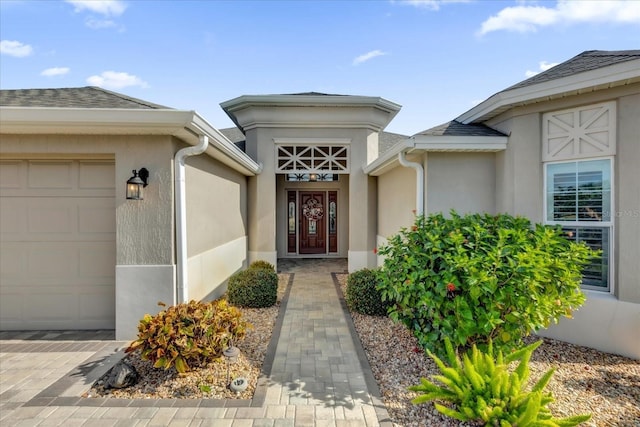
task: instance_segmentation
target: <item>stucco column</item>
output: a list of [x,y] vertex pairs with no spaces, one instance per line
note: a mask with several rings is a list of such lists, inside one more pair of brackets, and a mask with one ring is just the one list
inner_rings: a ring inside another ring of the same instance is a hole
[[272,139],[259,140],[255,131],[251,131],[246,134],[247,153],[264,167],[261,174],[249,178],[248,185],[248,260],[249,264],[256,260],[263,260],[277,266],[276,233],[276,185],[274,144]]
[[362,169],[362,165],[366,164],[368,155],[366,146],[360,147],[356,143],[351,148],[351,170],[349,178],[349,237],[348,270],[352,272],[364,268],[375,268],[377,259],[374,249],[376,245],[377,213],[377,185],[376,178],[366,175]]

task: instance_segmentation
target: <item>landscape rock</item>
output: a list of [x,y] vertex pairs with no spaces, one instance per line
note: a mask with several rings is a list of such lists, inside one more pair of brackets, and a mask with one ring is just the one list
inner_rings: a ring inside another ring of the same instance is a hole
[[134,367],[123,360],[115,365],[110,371],[105,385],[109,388],[115,388],[120,389],[129,387],[137,383],[139,377],[138,373]]

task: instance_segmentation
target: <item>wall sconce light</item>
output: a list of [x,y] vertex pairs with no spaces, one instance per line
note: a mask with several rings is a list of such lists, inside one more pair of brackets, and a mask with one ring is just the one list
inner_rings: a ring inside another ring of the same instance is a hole
[[148,181],[149,173],[146,168],[142,168],[137,171],[133,169],[133,176],[127,181],[126,186],[126,199],[137,200],[143,200],[143,188],[148,185]]
[[310,174],[309,175],[309,181],[312,182],[316,182],[318,177],[316,173],[312,173]]

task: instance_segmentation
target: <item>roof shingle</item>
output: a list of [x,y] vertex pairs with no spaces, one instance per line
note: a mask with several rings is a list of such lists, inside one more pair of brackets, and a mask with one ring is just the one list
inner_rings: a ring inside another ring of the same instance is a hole
[[505,136],[504,134],[487,126],[480,124],[464,124],[455,120],[451,121],[418,133],[414,136],[422,135],[423,136]]
[[640,59],[640,50],[610,51],[603,51],[593,50],[583,52],[576,56],[568,60],[532,77],[507,88],[501,92],[504,92],[545,82],[574,75],[578,73],[590,71],[601,68],[636,59]]
[[11,107],[71,108],[101,108],[124,109],[171,109],[171,108],[96,87],[88,86],[89,87],[72,88],[38,89],[0,90],[0,106]]

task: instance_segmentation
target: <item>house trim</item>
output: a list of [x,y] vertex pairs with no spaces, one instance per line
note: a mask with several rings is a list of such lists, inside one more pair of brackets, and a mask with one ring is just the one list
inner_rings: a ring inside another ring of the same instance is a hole
[[536,102],[540,102],[573,95],[577,95],[618,86],[640,82],[640,60],[633,60],[576,74],[569,77],[558,78],[546,82],[498,92],[486,100],[454,119],[464,124],[484,122],[513,107]]
[[63,108],[0,107],[2,119],[2,133],[11,134],[76,134],[94,135],[99,134],[122,135],[172,135],[192,145],[198,145],[200,135],[208,135],[210,143],[205,153],[246,176],[252,176],[261,173],[261,166],[239,149],[220,132],[211,125],[195,111],[160,109],[155,110]]
[[385,128],[400,110],[401,106],[385,99],[380,97],[340,95],[301,95],[244,95],[219,104],[225,112],[241,131],[245,132],[258,128],[364,128],[378,132]]
[[398,158],[399,152],[404,152],[407,154],[431,152],[494,152],[506,150],[507,146],[508,136],[449,136],[427,135],[416,135],[398,143],[385,152],[379,157],[372,162],[363,167],[364,173],[373,176],[379,176],[400,165]]

